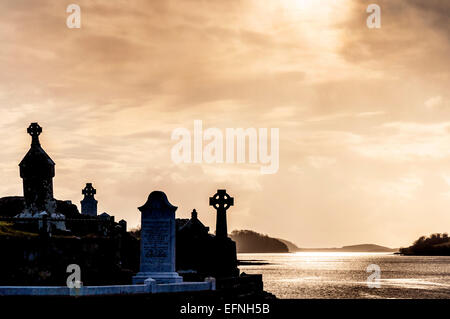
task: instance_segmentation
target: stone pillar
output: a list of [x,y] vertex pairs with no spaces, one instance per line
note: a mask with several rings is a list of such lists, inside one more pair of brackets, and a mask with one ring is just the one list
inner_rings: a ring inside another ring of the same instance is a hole
[[213,265],[214,265],[214,276],[218,278],[231,277],[239,276],[239,270],[237,266],[236,244],[228,237],[227,230],[227,210],[234,205],[234,198],[227,194],[226,190],[218,190],[209,200],[209,204],[217,210],[217,214],[216,235],[214,239],[215,243],[214,244],[215,249],[211,253],[210,257]]
[[172,283],[181,282],[182,278],[175,270],[175,211],[178,208],[170,204],[165,193],[158,191],[154,191],[149,196],[147,201],[143,206],[138,208],[141,212],[141,250],[140,271],[137,275],[133,277],[133,284],[142,284],[146,279],[150,278],[154,279],[157,283]]

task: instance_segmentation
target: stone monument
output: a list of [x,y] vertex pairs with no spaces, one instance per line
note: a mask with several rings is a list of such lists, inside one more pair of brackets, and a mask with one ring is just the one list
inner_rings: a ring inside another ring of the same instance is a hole
[[87,183],[85,188],[82,191],[83,196],[84,194],[84,199],[80,202],[81,204],[81,213],[84,215],[93,216],[97,216],[97,207],[98,201],[93,197],[96,193],[96,189],[92,186],[92,183]]
[[[23,189],[25,206],[22,212],[14,217],[26,219],[33,218],[43,222],[39,224],[39,229],[43,231],[53,228],[63,231],[67,231],[65,224],[65,215],[61,214],[57,212],[57,202],[54,197],[53,192],[53,178],[55,175],[55,164],[48,154],[42,148],[39,140],[39,136],[42,132],[41,126],[37,123],[31,123],[26,132],[32,137],[32,141],[30,149],[22,160],[19,165],[20,169],[20,176],[23,180]],[[43,219],[49,220],[45,224]]]
[[181,282],[182,278],[175,270],[175,212],[177,207],[171,205],[164,192],[158,191],[154,191],[149,196],[147,201],[143,206],[138,208],[141,212],[141,250],[140,271],[133,279],[133,284],[141,284],[148,278],[152,278],[158,283],[174,283]]
[[213,275],[217,278],[226,277],[234,277],[239,276],[239,270],[237,267],[237,263],[236,246],[235,242],[228,237],[227,228],[227,218],[226,213],[229,208],[234,205],[234,198],[227,194],[226,190],[218,190],[216,194],[209,198],[209,204],[215,208],[217,212],[216,233],[214,240],[215,241],[214,245],[215,249],[211,252],[210,257],[213,261],[214,267],[213,265],[214,271]]
[[55,175],[55,164],[46,152],[42,148],[39,140],[39,136],[42,132],[42,129],[38,123],[31,123],[27,130],[28,134],[32,137],[32,141],[30,149],[22,160],[19,165],[20,169],[20,176],[23,180],[23,190],[25,202],[25,212],[31,216],[45,211],[50,214],[54,214],[56,209],[56,202],[53,196],[53,178]]

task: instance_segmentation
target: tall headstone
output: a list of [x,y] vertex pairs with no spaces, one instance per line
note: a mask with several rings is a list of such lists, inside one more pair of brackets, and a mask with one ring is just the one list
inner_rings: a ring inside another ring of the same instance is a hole
[[225,190],[218,190],[216,194],[212,197],[210,197],[209,201],[209,205],[214,207],[217,211],[216,226],[216,237],[222,239],[228,238],[227,227],[227,221],[226,212],[230,207],[234,205],[234,198],[228,195]]
[[56,207],[56,202],[53,196],[53,178],[55,175],[55,164],[53,161],[42,148],[39,140],[39,136],[42,132],[42,129],[38,123],[31,123],[27,130],[28,134],[32,137],[32,141],[30,149],[22,160],[19,165],[20,169],[20,176],[23,180],[23,190],[25,202],[25,210],[32,215],[45,211],[51,214],[55,213]]
[[148,278],[152,278],[158,283],[172,283],[181,282],[182,278],[175,270],[175,211],[178,208],[170,204],[165,193],[158,191],[154,191],[149,196],[147,201],[143,206],[138,208],[141,212],[141,250],[140,271],[133,279],[133,284],[138,284],[142,283]]
[[84,194],[84,198],[81,202],[81,213],[84,215],[93,216],[97,216],[97,207],[98,201],[93,197],[96,193],[96,189],[92,186],[92,183],[87,183],[85,188],[82,191],[83,196]]
[[237,266],[236,244],[232,239],[228,237],[227,228],[227,210],[234,205],[234,198],[227,194],[226,190],[218,190],[216,194],[209,199],[209,204],[215,208],[217,212],[216,233],[214,247],[210,257],[213,261],[214,269],[213,274],[216,278],[231,277],[239,276],[239,270]]

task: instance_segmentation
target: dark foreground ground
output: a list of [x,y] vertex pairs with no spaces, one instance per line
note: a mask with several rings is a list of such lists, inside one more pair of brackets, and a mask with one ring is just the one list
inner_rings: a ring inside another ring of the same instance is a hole
[[[308,317],[321,318],[330,315],[347,318],[363,318],[369,313],[373,316],[388,317],[399,316],[403,317],[424,311],[427,316],[446,312],[450,304],[449,300],[339,300],[334,299],[326,300],[287,300],[259,298],[254,296],[250,298],[235,298],[229,295],[225,296],[214,292],[197,292],[199,293],[143,296],[113,296],[91,297],[0,297],[0,306],[3,314],[12,313],[17,317],[53,317],[64,318],[68,317],[89,318],[131,318],[135,317],[150,318],[304,318]],[[195,314],[191,309],[197,309]]]

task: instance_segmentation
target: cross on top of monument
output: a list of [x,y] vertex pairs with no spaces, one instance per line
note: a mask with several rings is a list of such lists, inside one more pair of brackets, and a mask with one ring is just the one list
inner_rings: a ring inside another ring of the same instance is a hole
[[39,136],[42,132],[42,127],[37,123],[31,123],[27,130],[27,132],[31,137],[32,135],[32,145],[40,145],[39,140]]
[[227,222],[226,213],[227,209],[234,205],[234,198],[227,194],[225,190],[218,190],[216,194],[209,198],[209,202],[210,206],[213,206],[217,210],[216,229],[216,237],[220,239],[226,239],[228,235],[227,230]]
[[92,183],[87,183],[85,188],[82,191],[82,195],[85,195],[87,197],[92,197],[96,194],[96,190],[97,189],[93,188]]
[[227,194],[225,190],[218,190],[216,194],[212,197],[210,197],[209,201],[209,205],[214,207],[216,210],[221,209],[227,210],[230,207],[234,205],[234,198]]

